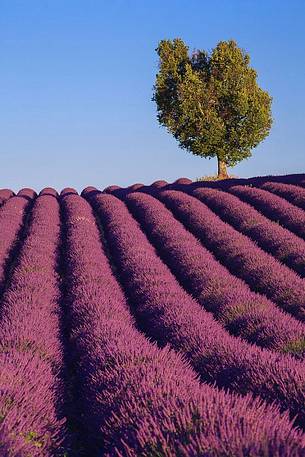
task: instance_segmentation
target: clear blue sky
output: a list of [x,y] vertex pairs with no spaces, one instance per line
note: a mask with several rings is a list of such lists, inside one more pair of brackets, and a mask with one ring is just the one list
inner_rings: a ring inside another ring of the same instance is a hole
[[157,123],[155,104],[151,101],[152,89],[158,64],[155,49],[160,39],[180,37],[191,47],[210,50],[221,40],[233,38],[250,53],[252,66],[258,71],[260,85],[273,95],[274,125],[268,138],[253,151],[253,157],[230,171],[242,177],[257,175],[305,172],[305,5],[305,1],[189,0],[146,0],[0,0],[0,187],[9,187],[15,190],[23,186],[30,186],[38,190],[48,185],[59,189],[70,185],[80,190],[88,184],[102,188],[110,184],[128,185],[137,182],[148,184],[157,179],[174,180],[182,175],[194,179],[199,176],[213,174],[216,170],[215,159],[208,160],[196,157],[180,149],[174,139]]

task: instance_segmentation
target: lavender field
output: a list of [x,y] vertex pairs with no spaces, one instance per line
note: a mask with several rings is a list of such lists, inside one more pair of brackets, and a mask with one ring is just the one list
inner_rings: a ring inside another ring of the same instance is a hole
[[6,189],[0,190],[0,352],[1,364],[0,387],[0,455],[9,457],[70,456],[166,457],[211,456],[305,456],[305,174],[196,183],[183,177],[172,184],[160,180],[149,186],[138,184],[125,188],[113,186],[100,190],[88,186],[80,195],[70,187],[58,193],[50,187],[38,193],[26,187],[16,194]]

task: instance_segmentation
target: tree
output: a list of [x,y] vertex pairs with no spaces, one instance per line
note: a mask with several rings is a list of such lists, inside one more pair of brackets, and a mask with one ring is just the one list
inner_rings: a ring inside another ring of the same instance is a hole
[[153,99],[157,103],[158,119],[159,123],[167,128],[179,142],[180,146],[193,154],[204,157],[218,157],[218,177],[222,178],[227,177],[227,166],[233,166],[242,160],[251,156],[251,150],[259,144],[268,134],[272,125],[271,106],[272,99],[267,92],[259,87],[256,80],[257,74],[255,70],[249,66],[250,60],[249,55],[237,46],[236,41],[220,41],[210,54],[202,50],[198,50],[189,55],[189,49],[181,39],[161,40],[156,50],[159,56],[159,71],[156,77]]

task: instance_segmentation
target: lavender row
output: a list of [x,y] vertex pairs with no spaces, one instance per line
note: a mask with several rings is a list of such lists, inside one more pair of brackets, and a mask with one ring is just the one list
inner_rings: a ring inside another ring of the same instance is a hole
[[283,309],[301,321],[305,321],[305,312],[304,308],[305,298],[304,281],[297,274],[265,252],[248,238],[223,221],[203,203],[199,201],[202,190],[197,188],[192,194],[198,198],[176,191],[160,192],[160,198],[184,224],[232,273],[241,278],[254,290],[266,295],[270,299]]
[[4,204],[7,200],[13,196],[14,196],[14,194],[11,190],[7,189],[0,189],[0,206]]
[[193,194],[196,196],[223,220],[233,226],[237,231],[246,235],[259,245],[263,249],[288,266],[293,269],[302,276],[305,276],[305,241],[279,225],[264,216],[250,205],[242,201],[234,195],[214,189],[208,188],[198,190]]
[[289,410],[292,416],[297,415],[299,423],[305,426],[303,406],[305,399],[305,393],[303,389],[305,378],[305,366],[288,355],[283,356],[251,345],[239,338],[231,336],[201,305],[182,289],[175,278],[161,260],[123,203],[115,197],[103,193],[91,197],[99,217],[113,257],[112,259],[130,300],[133,304],[132,310],[142,331],[161,345],[170,344],[174,349],[183,353],[200,376],[202,381],[215,382],[218,387],[228,388],[238,393],[252,392],[271,402],[275,401],[285,410]]
[[34,198],[35,194],[28,189],[24,189],[19,192],[17,196],[12,196],[0,209],[0,231],[1,235],[0,250],[0,290],[2,290],[5,279],[5,273],[8,262],[22,226],[25,218],[25,215],[29,206],[29,202]]
[[17,265],[12,274],[9,286],[4,294],[1,307],[0,353],[1,371],[0,407],[1,421],[1,440],[2,451],[7,451],[7,455],[30,456],[48,456],[63,455],[62,442],[64,435],[64,421],[61,410],[63,388],[61,383],[62,353],[59,337],[58,280],[55,270],[60,227],[59,206],[55,198],[43,194],[35,200],[27,235],[21,250]]
[[243,186],[233,186],[227,189],[229,192],[234,194],[247,203],[251,205],[270,219],[276,222],[304,239],[305,239],[305,212],[300,208],[293,205],[284,199],[265,190],[253,187]]
[[299,358],[305,358],[305,326],[277,308],[275,304],[264,297],[251,291],[247,284],[232,274],[216,260],[212,254],[189,232],[182,225],[162,203],[148,195],[140,193],[133,193],[128,196],[125,201],[133,215],[137,218],[150,240],[157,247],[158,252],[186,290],[199,301],[204,308],[213,313],[214,317],[232,334],[240,336],[250,342],[267,348],[294,355]]
[[265,190],[269,191],[277,195],[286,199],[294,205],[298,206],[304,210],[305,210],[305,190],[302,186],[292,185],[281,183],[273,183],[268,182],[260,186]]
[[[68,319],[71,331],[70,343],[75,371],[79,420],[82,431],[82,443],[87,455],[123,456],[179,455],[183,456],[208,455],[243,455],[258,454],[266,451],[270,455],[301,455],[304,448],[304,440],[278,412],[274,406],[270,409],[250,396],[239,398],[207,386],[200,387],[193,372],[183,360],[169,349],[160,350],[135,329],[135,323],[129,312],[125,297],[113,275],[99,238],[99,232],[89,205],[79,196],[70,192],[63,192],[62,203],[66,226]],[[257,420],[261,425],[257,431]]]

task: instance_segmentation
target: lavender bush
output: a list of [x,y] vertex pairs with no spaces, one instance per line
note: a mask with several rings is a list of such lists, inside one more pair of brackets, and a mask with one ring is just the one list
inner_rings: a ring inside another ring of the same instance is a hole
[[10,190],[8,189],[0,189],[0,206],[4,203],[10,198],[15,194]]

